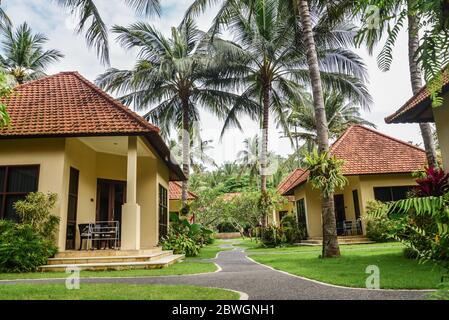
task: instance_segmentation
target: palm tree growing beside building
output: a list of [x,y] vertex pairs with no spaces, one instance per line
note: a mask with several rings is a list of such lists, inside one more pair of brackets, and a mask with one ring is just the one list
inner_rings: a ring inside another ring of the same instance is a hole
[[[345,98],[342,94],[335,92],[325,92],[324,99],[325,109],[329,133],[329,137],[332,141],[337,138],[352,125],[357,124],[375,127],[375,125],[361,117],[360,106]],[[290,137],[297,151],[300,149],[312,152],[317,146],[317,127],[312,97],[308,97],[299,104],[292,104],[291,112],[288,117],[289,128],[285,135],[286,137]]]
[[[127,27],[115,26],[112,31],[118,35],[118,40],[125,49],[139,49],[138,59],[133,70],[122,70],[111,68],[97,78],[98,85],[105,89],[122,95],[121,101],[128,105],[133,105],[137,109],[152,109],[144,116],[167,130],[171,128],[182,129],[182,165],[184,174],[188,177],[190,173],[190,135],[193,123],[200,121],[199,108],[207,110],[216,116],[222,119],[227,116],[229,111],[226,106],[233,104],[239,97],[235,94],[220,90],[222,79],[217,77],[218,73],[222,72],[229,57],[221,54],[221,48],[227,46],[223,40],[215,39],[214,45],[210,45],[210,40],[205,33],[199,30],[191,19],[187,19],[177,28],[173,27],[170,39],[150,25],[145,23],[137,23]],[[187,180],[182,185],[182,200],[186,204],[187,194]]]
[[45,76],[45,71],[50,65],[59,61],[64,55],[59,51],[55,49],[44,50],[44,45],[48,42],[48,38],[44,35],[40,33],[33,33],[27,23],[23,23],[15,29],[11,26],[6,27],[0,32],[1,36],[0,51],[0,66],[6,74],[11,76],[20,84]]

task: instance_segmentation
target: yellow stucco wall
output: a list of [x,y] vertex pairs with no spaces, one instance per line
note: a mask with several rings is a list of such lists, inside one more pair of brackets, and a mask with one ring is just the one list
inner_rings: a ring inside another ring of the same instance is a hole
[[443,105],[437,108],[433,108],[434,117],[440,146],[443,159],[443,166],[447,172],[449,169],[449,92],[444,97],[444,101]]
[[287,212],[288,215],[294,214],[295,212],[295,207],[294,205],[295,203],[291,201],[287,201],[280,209],[276,210],[274,210],[273,215],[268,217],[268,223],[270,224],[274,224],[279,226],[281,221],[280,216],[280,212]]
[[[60,138],[53,139],[0,140],[0,165],[40,165],[38,190],[44,192],[55,192],[58,196],[58,201],[53,213],[61,218],[57,241],[60,251],[65,249],[66,224],[70,167],[78,169],[80,174],[79,181],[77,216],[77,223],[95,222],[96,216],[97,194],[97,178],[126,181],[127,175],[127,157],[118,155],[97,152],[77,138]],[[155,155],[154,150],[140,138],[150,156],[139,156],[137,167],[137,201],[141,208],[141,247],[152,247],[157,245],[158,241],[158,184],[163,185],[168,191],[169,170],[163,161]],[[76,245],[79,245],[78,235]]]
[[[343,194],[345,205],[345,215],[347,220],[355,220],[356,217],[355,212],[353,194],[353,190],[357,190],[359,195],[359,202],[362,218],[365,213],[365,208],[368,202],[375,199],[374,194],[374,187],[407,186],[415,185],[415,181],[411,174],[387,174],[385,175],[374,175],[352,176],[347,176],[348,182],[347,186],[342,190],[337,190],[336,194]],[[321,201],[320,192],[312,188],[311,183],[307,183],[295,189],[294,193],[296,201],[305,198],[307,226],[309,237],[322,237]],[[365,233],[365,228],[362,229]]]
[[[57,201],[52,214],[59,216],[61,211],[66,210],[65,199],[67,193],[63,193],[64,178],[64,151],[65,145],[63,139],[22,139],[18,140],[0,140],[0,165],[39,165],[39,177],[38,190],[44,192],[57,193]],[[59,235],[63,229],[65,235],[65,228],[59,228]]]

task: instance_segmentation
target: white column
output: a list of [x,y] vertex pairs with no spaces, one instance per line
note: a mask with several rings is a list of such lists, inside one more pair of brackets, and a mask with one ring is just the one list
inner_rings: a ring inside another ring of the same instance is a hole
[[121,246],[122,250],[140,250],[140,207],[137,203],[137,136],[130,136],[128,139],[127,172],[127,195],[126,202],[122,208],[122,223]]

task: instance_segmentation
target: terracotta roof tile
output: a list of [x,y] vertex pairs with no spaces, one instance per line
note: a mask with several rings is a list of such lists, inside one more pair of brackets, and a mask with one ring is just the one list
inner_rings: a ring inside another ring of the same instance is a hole
[[[428,86],[423,86],[417,94],[412,97],[398,110],[393,114],[385,118],[385,123],[393,123],[412,122],[410,121],[401,121],[400,118],[404,116],[408,113],[422,104],[429,102],[430,106],[430,92],[427,87]],[[449,72],[445,72],[443,75],[443,92],[448,90],[445,87],[449,86]]]
[[291,173],[279,184],[278,188],[278,192],[282,195],[291,190],[293,186],[298,185],[305,181],[307,181],[308,177],[308,172],[305,170],[298,168]]
[[[422,169],[426,163],[426,155],[424,150],[415,146],[366,127],[359,125],[353,125],[331,146],[330,153],[345,161],[343,168],[344,175],[392,174],[397,173],[410,173]],[[301,174],[304,170],[297,168],[279,187],[281,194],[289,194],[294,188],[307,181],[308,177],[308,172]]]
[[7,137],[63,136],[100,135],[141,134],[153,132],[159,132],[159,129],[107,94],[76,72],[63,72],[17,86],[11,96],[3,101],[7,106],[7,110],[11,118],[11,127],[0,129],[0,136]]
[[7,110],[11,118],[11,125],[5,128],[0,129],[0,139],[47,137],[61,137],[100,136],[113,135],[117,136],[138,135],[145,136],[170,169],[170,180],[181,180],[186,178],[179,166],[171,160],[169,149],[159,134],[159,128],[149,123],[143,118],[100,89],[76,72],[62,72],[54,75],[49,76],[17,86],[11,96],[2,100],[7,106]]
[[[172,200],[181,200],[182,198],[182,186],[180,182],[176,181],[171,181],[169,184],[169,199]],[[192,192],[188,191],[187,195],[188,195],[187,199],[189,200],[193,200],[197,198],[197,195]]]

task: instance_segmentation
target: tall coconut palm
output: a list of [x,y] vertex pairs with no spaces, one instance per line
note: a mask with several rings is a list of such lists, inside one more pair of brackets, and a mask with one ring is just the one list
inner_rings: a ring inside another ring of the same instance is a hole
[[[302,46],[302,41],[291,26],[290,20],[285,18],[289,14],[279,0],[258,0],[253,2],[250,8],[239,3],[234,9],[227,17],[226,27],[234,36],[238,44],[241,48],[240,57],[236,62],[229,66],[225,75],[231,85],[236,86],[243,92],[241,96],[252,100],[259,105],[258,109],[247,109],[241,105],[236,105],[231,108],[230,117],[225,123],[224,130],[235,123],[234,119],[238,118],[242,114],[247,114],[252,118],[260,122],[262,131],[261,162],[261,193],[266,195],[266,183],[268,174],[266,157],[267,153],[269,119],[271,114],[280,126],[286,127],[286,106],[285,101],[301,101],[304,94],[310,86],[307,57],[304,51],[297,50],[297,46]],[[326,87],[338,90],[366,107],[370,104],[371,99],[363,83],[366,71],[362,61],[359,57],[349,50],[341,47],[341,43],[350,43],[355,33],[351,30],[352,26],[342,24],[336,29],[320,33],[320,54],[319,67],[323,72]],[[315,25],[316,30],[324,29],[319,25]],[[232,77],[234,70],[237,75]]]
[[[311,83],[315,115],[318,149],[320,154],[327,153],[329,146],[329,132],[327,124],[327,119],[325,109],[324,97],[321,76],[319,65],[317,49],[313,32],[312,23],[311,11],[307,0],[297,0],[297,9],[298,15],[303,31],[303,39],[306,47],[306,51]],[[340,253],[337,236],[333,195],[326,195],[323,191],[322,197],[323,248],[322,257],[338,257]]]
[[23,23],[13,31],[12,26],[5,28],[1,34],[0,53],[0,67],[8,74],[12,76],[19,84],[45,76],[45,71],[49,65],[58,61],[65,56],[61,52],[55,49],[45,50],[43,47],[48,40],[45,35],[38,33],[34,34],[27,23]]
[[[378,22],[376,28],[367,27],[363,28],[361,33],[357,36],[359,44],[365,43],[370,53],[373,54],[373,48],[382,40],[382,36],[387,34],[387,39],[384,46],[379,54],[377,58],[379,68],[383,71],[389,71],[393,58],[393,48],[396,43],[398,35],[403,28],[406,22],[408,22],[408,51],[410,78],[413,95],[418,93],[422,86],[422,74],[421,69],[417,61],[417,52],[420,45],[419,33],[421,24],[420,18],[414,10],[416,2],[416,0],[402,0],[400,1],[394,1],[386,2],[384,7],[380,14],[382,15]],[[426,152],[427,160],[429,166],[435,166],[437,162],[435,143],[432,131],[431,125],[427,123],[421,123],[419,125]],[[388,17],[388,19],[381,19],[384,17]],[[349,5],[348,9],[352,8]],[[395,16],[395,19],[390,18]]]
[[[78,24],[75,31],[80,34],[84,33],[88,46],[94,48],[97,54],[103,63],[110,64],[109,51],[108,28],[102,17],[100,12],[97,7],[98,0],[52,0],[59,5],[70,10],[71,14],[75,16],[78,20]],[[121,0],[124,2],[136,11],[137,14],[143,15],[149,17],[155,15],[159,15],[161,11],[160,0]]]
[[[203,107],[219,118],[224,118],[229,111],[226,106],[232,104],[239,96],[206,85],[205,81],[214,78],[216,73],[225,67],[223,63],[226,59],[220,53],[221,46],[225,46],[225,42],[215,39],[217,45],[211,46],[206,34],[200,31],[192,20],[188,19],[176,28],[172,28],[172,33],[170,39],[164,36],[152,26],[145,23],[137,23],[127,27],[114,26],[113,32],[117,34],[120,44],[127,49],[139,49],[137,64],[132,70],[120,70],[111,68],[97,78],[97,82],[101,88],[124,95],[120,98],[125,104],[132,105],[137,109],[153,108],[144,117],[167,129],[171,126],[182,129],[182,161],[184,174],[188,177],[190,172],[190,136],[192,123],[200,121],[199,109]],[[187,182],[183,182],[182,199],[185,204],[187,197]],[[219,79],[213,82],[218,86],[221,80]]]
[[[216,163],[212,157],[208,155],[208,152],[213,149],[212,144],[213,140],[202,140],[201,136],[199,132],[198,124],[196,124],[191,126],[190,139],[190,165],[193,170],[193,172],[197,174],[202,172],[209,166],[217,167]],[[171,139],[167,142],[170,150],[173,155],[177,157],[177,162],[182,162],[182,132],[177,138],[177,140]]]
[[[419,32],[420,26],[419,17],[412,10],[414,0],[407,0],[408,14],[407,13],[408,20],[408,47],[409,67],[411,84],[413,95],[417,95],[422,86],[422,73],[417,61],[417,53],[419,46]],[[437,156],[435,144],[431,126],[429,123],[420,123],[419,125],[426,152],[427,159],[429,167],[437,166]]]
[[[360,107],[344,99],[341,94],[334,92],[325,92],[324,99],[325,109],[329,134],[329,138],[333,140],[337,138],[347,129],[352,125],[358,124],[375,127],[374,124],[362,118],[360,112]],[[287,118],[291,128],[296,129],[292,133],[291,129],[286,135],[296,141],[296,147],[299,147],[299,140],[304,142],[307,150],[310,152],[317,147],[317,127],[313,103],[311,98],[305,99],[302,104],[293,105],[291,112]]]
[[[267,14],[257,15],[258,8],[262,8],[264,12],[272,12],[272,10],[265,10],[269,7],[277,7],[278,12],[283,13],[278,20],[284,21],[286,32],[294,32],[295,42],[290,44],[290,51],[286,56],[303,67],[299,71],[296,66],[291,65],[285,71],[283,62],[276,71],[282,70],[283,77],[294,75],[294,83],[298,82],[312,88],[318,129],[317,130],[320,151],[325,152],[329,146],[328,132],[326,122],[323,93],[323,86],[329,88],[331,84],[341,92],[352,96],[365,106],[369,104],[370,100],[365,88],[361,83],[360,78],[363,82],[364,68],[359,68],[361,63],[352,52],[350,58],[347,54],[351,52],[347,48],[353,45],[354,32],[350,37],[348,32],[342,31],[337,24],[329,25],[328,19],[319,19],[315,26],[312,22],[311,11],[306,0],[302,1],[294,0],[282,1],[278,0],[276,4],[272,1],[246,0],[242,1],[230,0],[195,0],[186,16],[194,15],[204,11],[210,5],[220,3],[221,7],[217,16],[214,21],[212,31],[218,32],[220,25],[230,26],[237,16],[241,21],[240,25],[246,26],[245,22],[258,21],[267,31],[274,30],[273,24],[267,23]],[[323,257],[339,256],[339,250],[337,238],[333,199],[332,195],[328,195],[323,198],[323,220]],[[329,6],[323,1],[318,1],[320,6],[315,7],[312,15],[320,17],[327,13]],[[277,47],[261,46],[257,48],[260,52],[269,51]],[[333,49],[333,54],[318,52],[319,48]],[[278,120],[282,123],[285,118],[281,114]],[[255,79],[266,79],[256,74]],[[344,19],[339,19],[340,25],[344,25]],[[265,32],[262,38],[273,33]],[[244,41],[249,37],[241,36]],[[276,45],[283,42],[275,41]],[[251,51],[244,47],[245,52]],[[281,97],[287,94],[282,92]],[[264,100],[259,97],[259,102]],[[287,60],[281,57],[281,61]],[[279,56],[279,51],[275,55]]]
[[[249,175],[250,181],[253,185],[256,181],[256,178],[262,174],[261,169],[262,165],[261,164],[261,140],[258,135],[249,138],[245,138],[243,142],[245,148],[237,153],[237,162],[240,166],[240,175],[246,173]],[[266,158],[267,166],[274,161],[274,154],[267,152]]]

